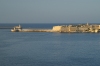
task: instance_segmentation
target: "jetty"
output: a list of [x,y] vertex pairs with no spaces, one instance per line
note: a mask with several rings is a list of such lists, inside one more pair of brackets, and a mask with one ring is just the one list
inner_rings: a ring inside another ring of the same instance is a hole
[[80,33],[96,33],[100,32],[100,25],[96,24],[90,24],[86,23],[88,24],[84,24],[72,25],[65,25],[55,26],[54,25],[52,29],[22,29],[21,25],[13,27],[13,29],[11,29],[11,32],[53,32],[66,33],[77,33],[75,32]]

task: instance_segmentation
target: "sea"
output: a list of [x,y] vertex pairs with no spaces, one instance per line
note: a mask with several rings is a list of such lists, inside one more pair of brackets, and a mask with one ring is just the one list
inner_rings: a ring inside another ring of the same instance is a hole
[[[9,31],[12,29],[0,29],[0,66],[100,66],[100,33],[59,33],[41,32],[13,32]],[[53,26],[58,25],[67,25],[69,24],[49,23],[20,23],[20,25],[24,28],[43,28],[52,29]],[[11,27],[19,25],[18,23],[8,23],[10,24],[2,23],[4,24],[0,24],[0,26],[5,27]]]

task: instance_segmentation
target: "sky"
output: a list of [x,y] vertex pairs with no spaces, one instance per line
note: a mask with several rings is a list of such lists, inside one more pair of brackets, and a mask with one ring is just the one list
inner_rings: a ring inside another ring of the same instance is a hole
[[100,21],[100,0],[0,0],[0,23],[88,23],[86,22],[91,23],[99,23]]

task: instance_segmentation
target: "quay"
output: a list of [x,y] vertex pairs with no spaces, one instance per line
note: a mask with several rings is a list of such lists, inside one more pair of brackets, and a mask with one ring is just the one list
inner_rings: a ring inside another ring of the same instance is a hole
[[15,26],[12,30],[11,28],[11,32],[53,32],[66,33],[96,33],[100,32],[100,25],[96,24],[90,24],[86,23],[88,24],[84,24],[72,25],[65,25],[57,26],[53,26],[53,28],[51,29],[21,29],[23,28],[19,25],[20,26]]

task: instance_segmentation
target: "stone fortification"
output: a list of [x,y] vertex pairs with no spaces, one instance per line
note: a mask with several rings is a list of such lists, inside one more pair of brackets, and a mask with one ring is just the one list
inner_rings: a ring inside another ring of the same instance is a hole
[[99,32],[100,30],[100,25],[94,25],[96,24],[90,25],[87,23],[88,24],[84,24],[80,25],[81,24],[77,25],[71,25],[65,26],[67,25],[63,26],[65,25],[61,26],[63,25],[59,26],[55,26],[53,27],[53,31],[57,32],[55,31],[60,32]]
[[51,29],[55,32],[60,32],[62,30],[62,26],[53,26],[53,29]]

